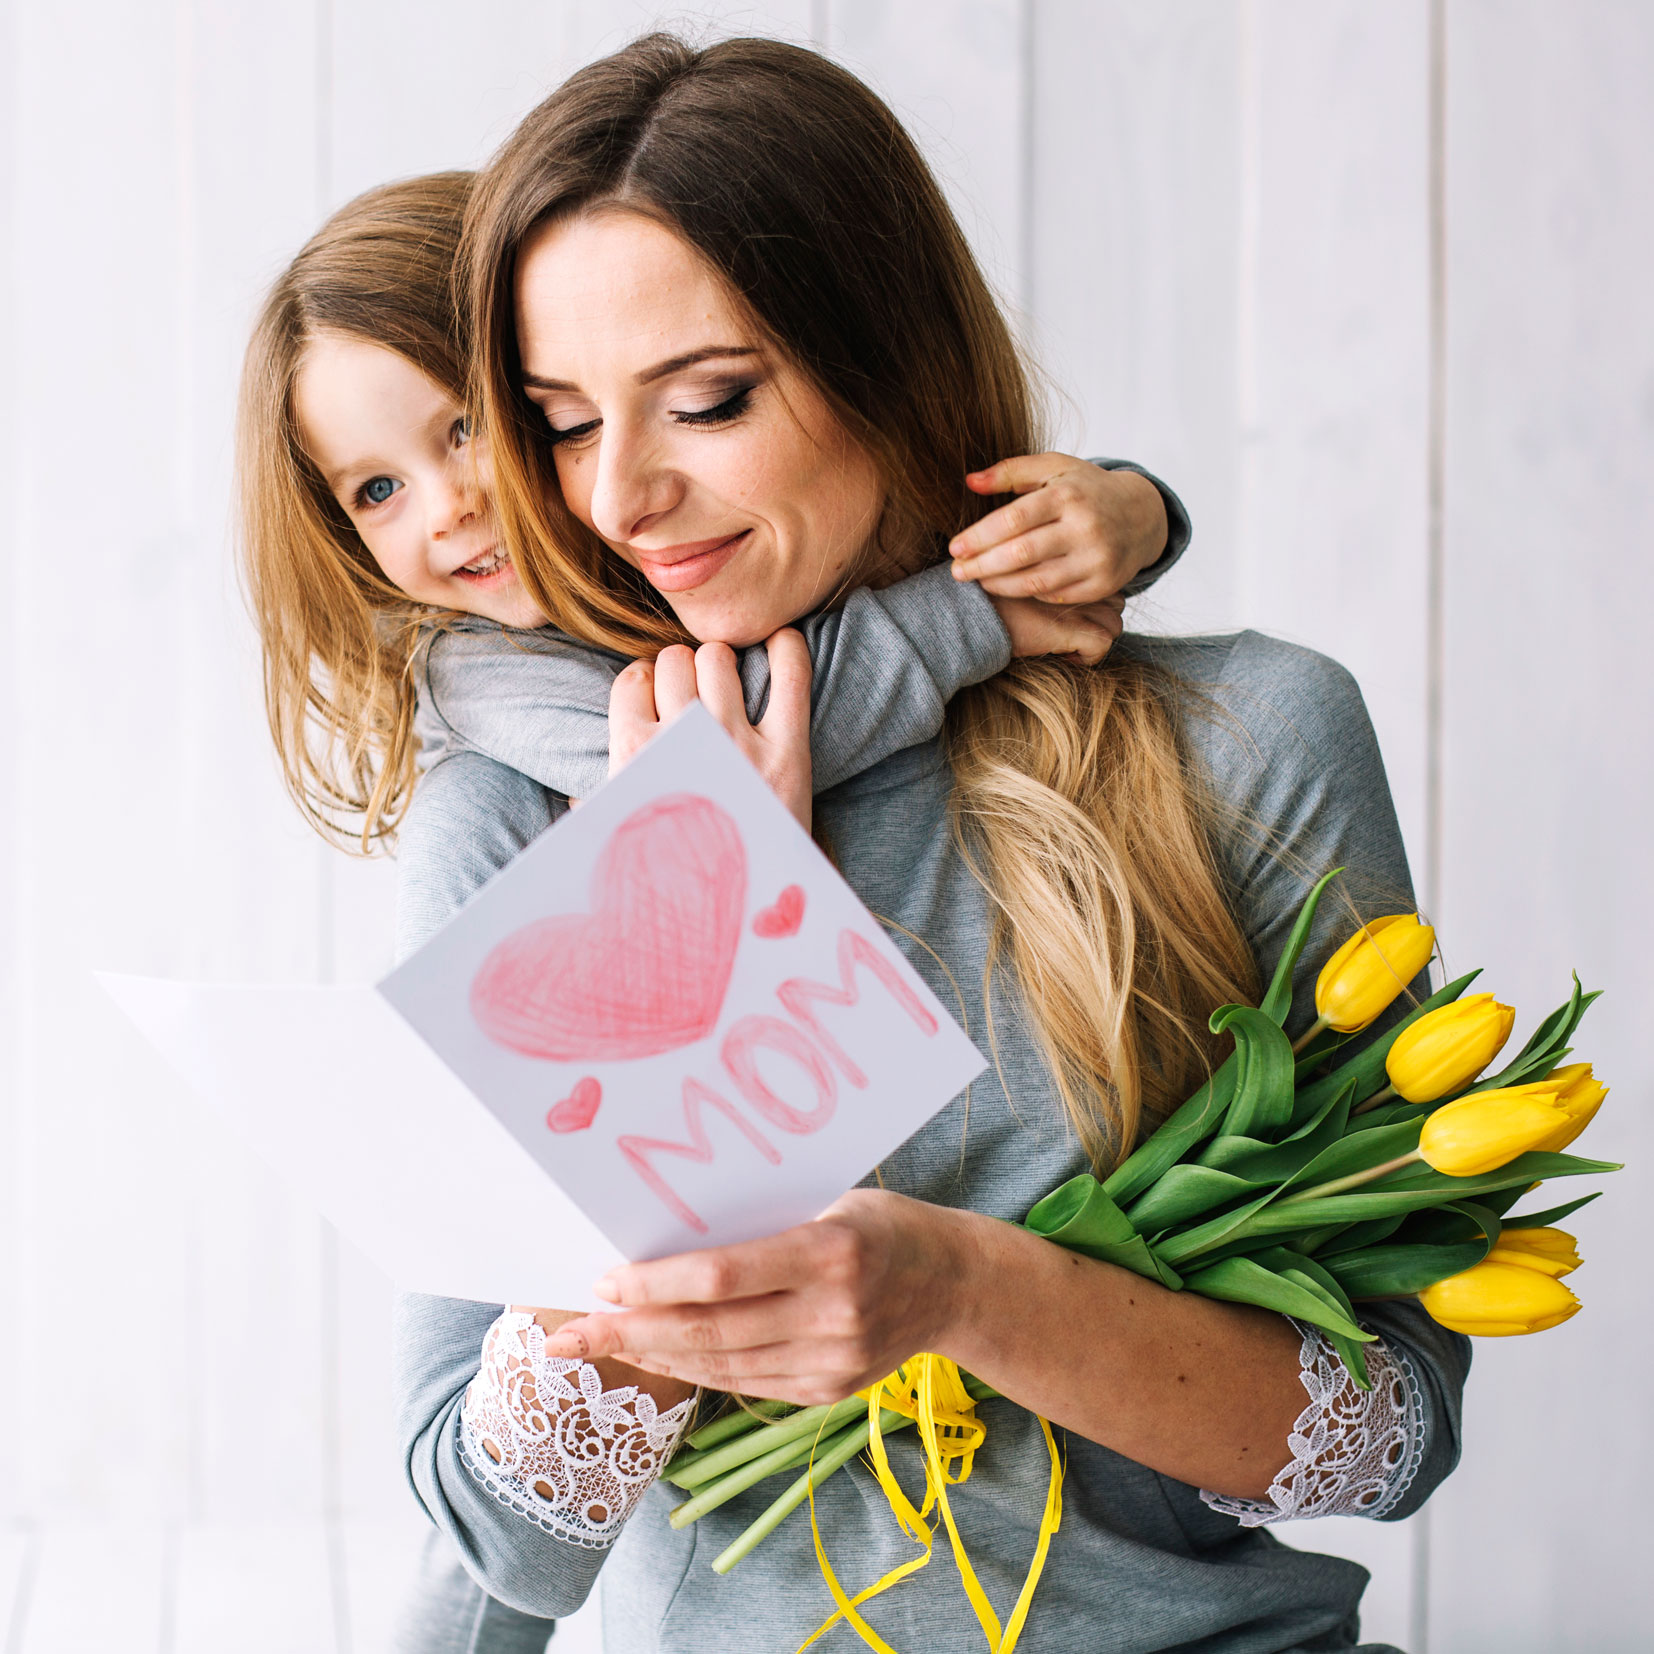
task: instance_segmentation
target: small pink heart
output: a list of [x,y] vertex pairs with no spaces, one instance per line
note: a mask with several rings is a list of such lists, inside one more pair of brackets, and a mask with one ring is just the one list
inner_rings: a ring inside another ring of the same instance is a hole
[[761,938],[770,939],[784,938],[796,934],[801,925],[805,906],[804,892],[798,885],[790,885],[782,891],[774,904],[755,915],[752,927],[754,933]]
[[578,1081],[569,1096],[556,1103],[547,1113],[546,1123],[551,1132],[566,1133],[584,1130],[591,1126],[602,1100],[602,1087],[596,1079],[588,1076]]

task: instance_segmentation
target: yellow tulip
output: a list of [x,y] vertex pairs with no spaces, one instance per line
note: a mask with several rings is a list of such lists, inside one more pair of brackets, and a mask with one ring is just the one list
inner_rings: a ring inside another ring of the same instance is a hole
[[1554,1086],[1529,1085],[1475,1093],[1445,1105],[1423,1121],[1418,1154],[1437,1171],[1459,1177],[1477,1176],[1498,1168],[1553,1137],[1568,1121]]
[[1427,1288],[1418,1295],[1429,1314],[1439,1323],[1455,1331],[1478,1336],[1508,1336],[1528,1334],[1552,1328],[1576,1314],[1582,1305],[1569,1288],[1540,1270],[1490,1259]]
[[1487,1261],[1532,1269],[1556,1278],[1569,1274],[1581,1264],[1576,1238],[1556,1228],[1504,1229],[1498,1241],[1489,1252]]
[[1579,1063],[1555,1069],[1543,1084],[1548,1087],[1559,1087],[1558,1099],[1569,1119],[1553,1136],[1535,1146],[1547,1152],[1561,1152],[1579,1136],[1594,1116],[1609,1090],[1594,1078],[1591,1064]]
[[1316,982],[1315,1000],[1320,1026],[1347,1033],[1363,1029],[1384,1011],[1429,962],[1434,949],[1434,931],[1416,915],[1393,915],[1376,919],[1356,933],[1328,959]]
[[1442,1006],[1417,1019],[1397,1036],[1386,1059],[1386,1070],[1394,1091],[1413,1104],[1430,1103],[1463,1090],[1483,1071],[1506,1043],[1514,1024],[1514,1008],[1496,1001],[1490,993],[1471,995]]

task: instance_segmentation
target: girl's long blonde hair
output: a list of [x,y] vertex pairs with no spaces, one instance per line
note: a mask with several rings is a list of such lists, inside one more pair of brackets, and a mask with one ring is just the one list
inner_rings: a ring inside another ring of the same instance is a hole
[[[556,626],[598,644],[642,654],[685,636],[657,595],[562,506],[545,420],[523,394],[515,336],[515,263],[525,242],[538,228],[601,205],[635,210],[671,227],[720,271],[772,344],[807,375],[881,466],[889,502],[865,577],[942,560],[947,539],[987,507],[963,486],[964,473],[1040,446],[1028,377],[1000,312],[930,171],[892,112],[857,79],[814,52],[768,40],[735,39],[702,49],[656,34],[578,72],[527,118],[479,180],[467,219],[463,277],[481,410],[495,468],[496,506],[526,588]],[[958,838],[996,909],[985,989],[991,1006],[995,965],[1009,958],[1072,1121],[1099,1166],[1134,1141],[1141,1121],[1183,1098],[1215,1054],[1205,1018],[1217,1003],[1256,996],[1256,968],[1224,894],[1211,849],[1210,811],[1179,743],[1173,679],[1129,655],[1097,670],[1026,661],[955,699],[947,722]]]
[[237,444],[241,570],[261,640],[266,711],[288,789],[307,818],[327,837],[364,851],[392,834],[411,794],[416,751],[411,663],[420,624],[434,614],[387,581],[306,451],[293,406],[295,382],[309,342],[324,333],[358,338],[397,352],[458,400],[465,395],[466,366],[454,291],[455,262],[473,173],[445,172],[386,185],[359,196],[330,217],[277,280],[262,307],[246,355],[239,400]]

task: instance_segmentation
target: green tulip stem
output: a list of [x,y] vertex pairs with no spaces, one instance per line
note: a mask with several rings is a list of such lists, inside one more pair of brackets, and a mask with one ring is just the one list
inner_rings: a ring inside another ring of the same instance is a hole
[[1397,1097],[1399,1094],[1393,1084],[1389,1084],[1385,1088],[1351,1109],[1350,1118],[1370,1111],[1389,1099]]
[[[812,1488],[817,1487],[868,1444],[871,1429],[865,1418],[862,1422],[822,1445],[808,1471],[794,1482],[727,1548],[712,1563],[713,1570],[720,1575],[726,1574],[747,1555],[795,1509],[807,1499]],[[881,1413],[881,1432],[886,1435],[911,1426],[914,1420],[884,1409]]]
[[792,1411],[791,1404],[764,1399],[748,1402],[693,1432],[687,1439],[687,1445],[694,1450],[707,1450],[732,1437],[762,1426],[779,1413],[783,1414]]
[[[807,1408],[722,1445],[696,1459],[681,1472],[670,1477],[674,1484],[685,1489],[722,1490],[730,1472],[744,1473],[748,1465],[767,1466],[752,1481],[786,1467],[787,1458],[803,1439],[828,1437],[867,1410],[867,1400],[853,1395],[838,1403]],[[693,1500],[672,1512],[675,1526],[695,1519],[701,1512],[686,1516],[680,1514],[698,1502]]]
[[1293,1042],[1291,1049],[1295,1056],[1303,1051],[1318,1035],[1326,1030],[1330,1025],[1329,1019],[1322,1015],[1313,1023],[1299,1039]]
[[1370,1182],[1409,1165],[1423,1161],[1422,1151],[1415,1150],[1410,1153],[1366,1170],[1348,1175],[1283,1198],[1278,1204],[1282,1207],[1334,1195]]

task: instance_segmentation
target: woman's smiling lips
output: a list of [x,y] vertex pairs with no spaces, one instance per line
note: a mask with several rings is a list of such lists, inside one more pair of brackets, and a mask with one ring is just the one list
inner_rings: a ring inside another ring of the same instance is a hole
[[744,530],[722,538],[680,544],[671,547],[646,549],[634,546],[629,548],[645,578],[658,590],[669,593],[688,590],[707,582],[724,567],[744,542],[750,531]]

